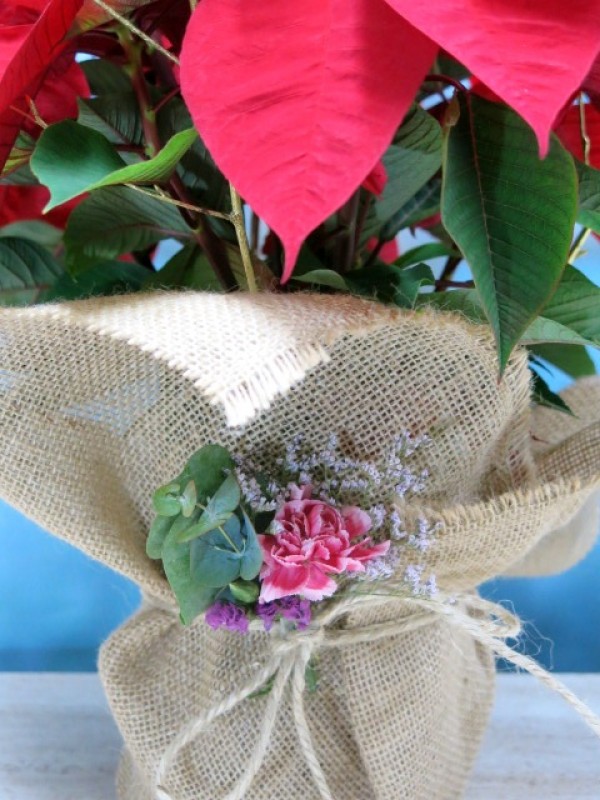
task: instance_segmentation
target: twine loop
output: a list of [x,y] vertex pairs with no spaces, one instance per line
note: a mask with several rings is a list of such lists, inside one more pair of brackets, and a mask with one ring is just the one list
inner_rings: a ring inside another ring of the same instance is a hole
[[505,640],[517,638],[521,629],[520,619],[502,606],[470,594],[455,598],[440,595],[433,599],[403,598],[402,603],[409,613],[391,621],[348,629],[330,627],[340,618],[355,609],[385,605],[385,599],[361,596],[344,599],[327,610],[304,631],[272,635],[270,659],[247,684],[184,725],[160,758],[155,773],[155,800],[177,800],[166,788],[168,773],[183,749],[208,729],[217,718],[227,713],[272,682],[259,735],[249,760],[236,784],[221,800],[243,800],[265,759],[272,732],[286,692],[289,686],[295,727],[304,758],[322,800],[336,800],[330,790],[317,753],[305,712],[306,670],[315,652],[322,649],[355,646],[409,633],[442,619],[470,636],[493,653],[532,675],[566,701],[600,739],[600,718],[562,683],[532,659],[515,651]]

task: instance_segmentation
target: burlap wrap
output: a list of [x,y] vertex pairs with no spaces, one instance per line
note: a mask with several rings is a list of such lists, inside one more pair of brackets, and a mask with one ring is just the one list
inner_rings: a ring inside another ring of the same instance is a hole
[[[484,579],[506,572],[534,574],[567,568],[591,546],[596,523],[590,500],[600,484],[600,384],[592,379],[581,383],[566,396],[579,417],[571,418],[549,411],[531,413],[526,355],[517,351],[499,385],[494,345],[487,330],[446,315],[401,312],[351,298],[302,295],[218,296],[188,293],[115,298],[0,312],[0,494],[43,526],[137,582],[147,596],[146,606],[103,645],[100,672],[126,747],[118,780],[121,800],[152,800],[155,764],[182,724],[247,682],[268,657],[271,639],[259,631],[246,637],[209,629],[201,620],[186,629],[179,624],[169,589],[158,566],[144,555],[153,489],[173,476],[193,450],[210,441],[247,453],[289,440],[298,431],[319,448],[333,431],[360,456],[376,455],[402,430],[433,433],[433,443],[415,456],[430,472],[427,492],[401,509],[409,522],[420,513],[443,523],[443,531],[426,558],[444,592],[470,592]],[[493,657],[470,636],[442,619],[404,635],[319,653],[320,691],[306,697],[306,715],[334,800],[450,800],[461,796],[486,723],[493,693]],[[268,695],[244,701],[185,749],[168,775],[168,792],[178,800],[222,800],[242,770],[261,724]],[[319,795],[301,753],[287,698],[275,723],[266,759],[246,796],[248,800],[317,800]],[[390,600],[387,607],[353,612],[341,623],[347,628],[363,627],[408,613],[400,600]]]

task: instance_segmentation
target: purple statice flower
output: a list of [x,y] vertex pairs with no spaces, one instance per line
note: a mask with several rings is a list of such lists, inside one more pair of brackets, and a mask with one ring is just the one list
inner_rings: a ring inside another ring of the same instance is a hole
[[272,602],[258,603],[255,610],[259,618],[263,621],[264,627],[267,632],[270,631],[274,624],[278,615],[280,614],[280,610],[277,601],[270,601]]
[[244,609],[233,603],[226,601],[222,601],[214,604],[208,608],[205,614],[205,621],[211,628],[216,629],[223,627],[230,631],[242,633],[248,633],[249,622]]
[[307,628],[311,621],[311,612],[310,601],[305,598],[297,596],[287,596],[279,600],[280,612],[285,619],[295,622],[298,630],[303,630]]
[[310,603],[307,599],[296,596],[289,596],[269,602],[256,604],[256,613],[262,620],[266,631],[270,631],[279,616],[295,623],[298,630],[303,630],[307,628],[311,621],[311,612]]

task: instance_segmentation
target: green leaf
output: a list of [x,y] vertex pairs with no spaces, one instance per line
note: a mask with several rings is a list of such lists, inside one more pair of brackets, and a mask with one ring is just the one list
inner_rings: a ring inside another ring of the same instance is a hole
[[122,184],[153,184],[165,182],[173,173],[182,157],[189,149],[197,138],[196,130],[192,128],[180,132],[174,135],[161,150],[157,155],[152,158],[142,162],[124,167],[108,174],[87,187],[86,192],[105,187]]
[[80,62],[80,66],[83,71],[90,86],[92,96],[100,96],[110,94],[122,94],[132,90],[131,80],[123,69],[107,59],[91,59]]
[[343,276],[333,270],[325,269],[316,269],[302,274],[292,275],[292,278],[297,281],[314,285],[320,285],[346,292],[348,291],[348,286]]
[[574,159],[579,181],[579,208],[577,218],[578,222],[596,232],[600,232],[600,171],[584,164],[576,159]]
[[346,276],[346,281],[350,290],[358,294],[384,302],[393,303],[401,307],[412,308],[423,285],[430,285],[434,283],[434,277],[430,267],[425,264],[420,264],[403,269],[396,266],[379,263],[373,265],[351,273]]
[[441,257],[460,256],[458,252],[449,248],[446,244],[438,242],[431,242],[413,248],[404,253],[393,262],[396,267],[403,268],[433,259]]
[[548,156],[540,161],[536,137],[528,125],[507,107],[470,94],[459,99],[461,111],[457,124],[450,129],[446,139],[442,211],[444,224],[468,261],[486,313],[497,340],[501,371],[503,370],[514,346],[552,294],[562,274],[568,255],[577,208],[577,186],[575,169],[571,157],[553,136]]
[[148,275],[148,269],[134,262],[110,261],[95,265],[81,275],[75,277],[68,274],[63,274],[52,287],[41,295],[40,300],[44,302],[81,299],[94,296],[124,294],[137,291],[144,285]]
[[20,131],[6,162],[0,172],[0,178],[5,178],[18,170],[28,164],[35,147],[35,140],[26,132]]
[[382,227],[392,219],[414,196],[440,168],[442,159],[442,135],[439,123],[429,114],[415,104],[409,111],[386,153],[382,156],[387,175],[387,182],[381,197],[377,198],[369,211],[363,230],[363,240],[378,235]]
[[241,563],[241,568],[240,572],[241,576],[244,580],[253,580],[258,575],[263,562],[263,554],[253,524],[244,510],[243,513],[243,531],[245,547]]
[[221,446],[211,444],[203,447],[191,456],[184,469],[183,474],[187,480],[192,479],[195,484],[198,496],[200,502],[204,503],[215,494],[224,481],[226,474],[232,470],[234,466],[233,460],[227,449]]
[[112,92],[88,99],[78,98],[79,113],[78,118],[78,123],[103,135],[108,141],[114,145],[130,144],[136,146],[141,146],[144,140],[143,127],[138,104],[134,93],[130,88],[120,93]]
[[19,238],[28,240],[48,249],[53,249],[61,243],[63,232],[58,228],[39,220],[26,220],[12,223],[0,228],[0,238],[4,238],[8,237]]
[[591,343],[600,346],[600,288],[574,267],[568,265],[556,290],[541,312],[544,316],[569,328]]
[[41,136],[31,159],[31,167],[38,180],[49,189],[51,198],[44,210],[46,212],[87,191],[105,176],[125,166],[125,163],[107,139],[102,135],[71,120],[65,120],[45,129]]
[[199,519],[198,523],[183,533],[179,539],[180,542],[190,541],[195,538],[203,535],[225,524],[239,505],[241,498],[241,493],[239,485],[234,475],[230,474],[209,500]]
[[204,291],[221,292],[223,288],[216,276],[213,269],[205,255],[196,244],[192,243],[182,248],[164,267],[149,276],[144,283],[144,288],[150,289],[157,288],[187,288]]
[[157,489],[153,496],[153,505],[157,514],[167,517],[173,517],[178,515],[181,511],[180,494],[181,488],[179,483],[170,483]]
[[415,225],[422,220],[440,212],[442,180],[436,177],[432,179],[426,184],[391,217],[381,229],[379,236],[380,241],[388,242],[395,238],[400,231]]
[[552,391],[546,382],[537,371],[532,369],[531,371],[533,378],[532,397],[534,402],[539,405],[557,410],[568,414],[574,416],[572,411],[565,401],[557,394]]
[[190,545],[186,544],[181,545],[174,541],[170,531],[163,544],[162,553],[163,565],[167,579],[174,593],[179,604],[183,624],[189,624],[213,603],[218,593],[218,589],[199,585],[192,577]]
[[146,544],[146,553],[152,559],[160,559],[162,555],[163,544],[173,523],[172,517],[156,516],[150,528]]
[[252,604],[256,602],[260,593],[260,588],[258,584],[253,581],[237,580],[229,585],[229,589],[234,598],[238,601],[245,604]]
[[573,378],[578,378],[596,374],[596,370],[595,365],[586,348],[582,346],[554,344],[539,344],[530,346],[530,351],[536,356],[552,364]]
[[161,240],[170,237],[185,239],[192,235],[176,207],[126,187],[111,187],[96,191],[77,206],[70,215],[64,239],[67,250],[67,264],[72,274],[79,274],[92,265],[132,251],[143,250]]
[[37,301],[41,293],[54,283],[63,274],[63,268],[46,249],[29,240],[3,236],[0,240],[0,306],[23,306]]
[[213,588],[222,588],[233,582],[239,578],[243,551],[243,541],[241,535],[239,519],[234,515],[225,523],[224,528],[227,538],[218,530],[214,530],[199,538],[194,539],[191,543],[191,571],[194,581],[201,586]]
[[187,484],[181,496],[181,507],[182,515],[186,518],[190,518],[195,511],[197,500],[197,494],[195,485],[192,479]]

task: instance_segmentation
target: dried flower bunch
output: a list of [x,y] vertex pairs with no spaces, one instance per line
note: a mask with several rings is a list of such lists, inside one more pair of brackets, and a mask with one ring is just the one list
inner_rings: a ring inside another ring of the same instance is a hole
[[147,552],[151,558],[162,559],[166,575],[179,602],[183,623],[190,623],[202,611],[210,627],[246,632],[254,619],[268,632],[276,621],[301,630],[310,624],[314,604],[325,602],[333,596],[355,592],[369,593],[370,582],[394,580],[396,594],[399,581],[407,594],[430,596],[436,593],[435,575],[425,576],[414,555],[427,550],[434,541],[436,529],[421,518],[415,531],[406,531],[396,504],[405,497],[422,492],[428,471],[414,471],[409,462],[416,449],[428,445],[427,436],[414,437],[405,431],[395,438],[382,461],[363,460],[343,454],[337,437],[333,434],[324,448],[315,452],[301,434],[294,437],[282,454],[270,459],[275,467],[266,475],[252,458],[233,454],[218,445],[207,445],[192,456],[180,475],[154,493],[154,505],[157,515],[148,537]]

